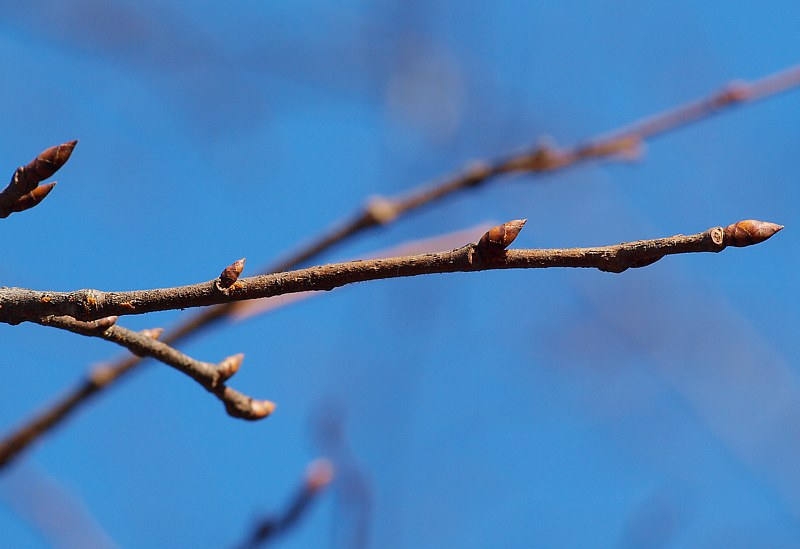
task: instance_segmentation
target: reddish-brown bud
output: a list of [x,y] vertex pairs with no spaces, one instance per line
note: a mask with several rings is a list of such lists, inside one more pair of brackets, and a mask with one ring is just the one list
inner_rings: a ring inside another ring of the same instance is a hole
[[500,253],[508,247],[516,238],[527,220],[514,220],[492,228],[486,233],[485,233],[477,244],[478,248],[482,253],[491,255]]
[[243,258],[233,263],[224,269],[218,278],[218,286],[224,289],[226,289],[230,287],[237,281],[243,270],[245,262],[245,258]]
[[46,149],[27,165],[22,168],[26,178],[32,183],[38,183],[50,177],[64,165],[68,161],[73,150],[77,143],[77,139]]
[[782,229],[784,226],[773,223],[754,220],[744,220],[731,225],[723,229],[724,237],[724,242],[726,246],[743,247],[762,242],[768,239]]
[[52,182],[47,184],[41,185],[35,188],[30,192],[17,199],[11,209],[12,212],[20,212],[34,207],[44,200],[44,199],[51,191],[55,186],[57,182]]
[[244,358],[244,354],[241,353],[227,357],[217,365],[220,378],[220,381],[226,381],[231,377],[239,370]]

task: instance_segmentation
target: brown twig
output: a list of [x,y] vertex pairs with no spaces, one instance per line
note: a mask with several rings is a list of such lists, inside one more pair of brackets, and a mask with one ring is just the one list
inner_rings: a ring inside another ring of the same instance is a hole
[[41,182],[49,178],[67,162],[78,141],[71,141],[45,150],[26,166],[19,167],[14,173],[10,182],[0,193],[0,218],[8,217],[11,213],[24,211],[37,205],[48,195],[55,185],[55,182],[39,186]]
[[317,459],[308,466],[305,477],[298,491],[287,507],[281,514],[267,517],[261,520],[244,542],[237,546],[242,549],[255,549],[275,540],[296,525],[313,502],[325,487],[334,479],[334,466],[326,459]]
[[[242,419],[257,420],[268,416],[274,409],[274,404],[269,401],[253,399],[227,386],[225,382],[237,372],[243,359],[243,355],[239,354],[227,358],[218,364],[209,363],[196,360],[161,342],[152,336],[152,332],[137,332],[115,325],[117,318],[113,316],[87,322],[79,321],[71,317],[63,316],[49,316],[36,321],[40,324],[55,327],[85,336],[102,338],[124,347],[137,356],[153,358],[178,370],[192,378],[223,402],[229,415]],[[101,377],[105,374],[101,368],[95,375]]]
[[649,265],[666,255],[697,252],[718,252],[729,246],[743,246],[762,242],[784,227],[771,223],[748,220],[722,228],[718,227],[693,235],[639,241],[595,248],[504,250],[516,237],[525,221],[513,221],[490,230],[479,242],[450,251],[400,257],[346,262],[240,279],[228,288],[221,288],[218,279],[198,284],[169,288],[120,292],[103,292],[96,290],[82,290],[71,292],[47,292],[16,288],[0,288],[0,321],[12,324],[54,316],[68,316],[79,320],[88,321],[109,317],[206,306],[313,290],[327,290],[358,282],[441,273],[466,272],[497,269],[565,267],[586,267],[619,273],[629,268]]
[[[704,99],[694,101],[645,119],[555,155],[550,147],[539,147],[527,153],[504,160],[480,162],[463,172],[436,184],[422,187],[403,198],[393,199],[378,198],[367,205],[363,213],[342,224],[278,263],[261,271],[265,273],[285,271],[303,264],[367,229],[387,225],[392,221],[425,205],[432,204],[452,194],[478,186],[497,176],[527,167],[527,172],[546,172],[568,167],[581,161],[606,157],[635,155],[643,141],[722,112],[741,103],[752,102],[776,95],[800,85],[800,64],[749,83],[733,83]],[[82,404],[120,379],[142,362],[139,357],[127,357],[109,366],[106,378],[98,381],[89,376],[65,396],[25,423],[0,442],[0,468],[6,464],[31,443],[63,421]],[[201,311],[182,322],[163,339],[167,344],[175,344],[228,317],[236,308],[235,303],[221,305]]]

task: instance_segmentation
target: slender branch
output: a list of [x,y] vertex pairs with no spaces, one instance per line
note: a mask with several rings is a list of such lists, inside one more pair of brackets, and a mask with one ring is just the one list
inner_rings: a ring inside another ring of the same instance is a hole
[[[510,163],[518,168],[526,164],[529,172],[555,171],[581,161],[604,157],[635,155],[643,141],[715,115],[739,104],[761,100],[787,91],[800,85],[800,64],[749,83],[737,83],[729,85],[705,99],[694,101],[637,122],[575,147],[572,151],[583,151],[556,155],[558,162],[534,160],[552,158],[552,149],[540,147]],[[462,190],[468,190],[509,171],[500,169],[508,161],[499,160],[478,163],[472,167],[438,184],[427,185],[409,193],[405,199],[379,199],[368,204],[363,213],[340,225],[276,264],[263,270],[264,273],[285,271],[299,266],[368,229],[386,225],[424,205],[434,203]],[[105,375],[98,378],[91,373],[63,397],[26,422],[0,442],[0,468],[6,464],[41,436],[62,422],[81,405],[135,369],[142,361],[138,356],[121,359],[106,368]],[[227,318],[235,308],[235,302],[206,309],[185,320],[163,338],[166,343],[175,344]]]
[[136,355],[143,357],[151,357],[176,369],[192,378],[223,402],[229,415],[242,419],[257,420],[268,416],[274,409],[274,405],[271,401],[255,400],[227,386],[225,382],[237,372],[243,359],[241,354],[229,357],[218,364],[213,364],[196,360],[159,341],[149,332],[137,332],[115,325],[117,318],[112,316],[89,322],[83,322],[67,316],[48,316],[38,320],[38,324],[55,327],[85,336],[101,338],[124,347]]
[[121,316],[212,305],[314,290],[328,290],[357,282],[440,273],[466,272],[496,269],[567,267],[585,267],[620,273],[628,268],[649,265],[666,255],[697,252],[718,252],[731,245],[748,245],[765,240],[780,230],[783,226],[757,221],[742,221],[724,229],[718,227],[690,236],[677,236],[592,248],[513,250],[491,256],[487,251],[498,247],[501,252],[517,235],[525,221],[515,221],[490,230],[479,242],[450,251],[401,257],[346,262],[240,279],[225,289],[220,283],[220,278],[207,282],[179,287],[121,292],[103,292],[96,290],[82,290],[71,292],[47,292],[16,288],[0,288],[0,321],[13,324],[54,316],[67,316],[86,321],[112,316]]
[[39,186],[41,182],[49,178],[67,162],[77,142],[76,140],[46,149],[26,166],[20,167],[15,171],[9,184],[0,193],[0,218],[8,217],[11,213],[24,211],[38,205],[50,192],[55,186],[55,182]]
[[297,524],[310,507],[313,502],[327,485],[334,479],[334,466],[326,459],[322,458],[314,461],[308,466],[302,484],[289,504],[280,514],[266,517],[258,522],[256,526],[243,542],[237,546],[241,549],[256,549],[277,539]]

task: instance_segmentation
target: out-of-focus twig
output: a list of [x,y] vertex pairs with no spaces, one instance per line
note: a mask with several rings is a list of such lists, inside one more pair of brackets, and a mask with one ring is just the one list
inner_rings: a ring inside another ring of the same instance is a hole
[[[506,160],[479,162],[464,172],[411,192],[405,198],[393,199],[380,198],[368,204],[363,213],[340,225],[263,272],[281,272],[301,265],[367,229],[385,225],[425,205],[431,205],[455,193],[482,185],[494,177],[508,173],[532,173],[554,171],[579,162],[607,157],[635,155],[643,141],[712,116],[734,106],[776,95],[800,85],[800,64],[749,83],[735,82],[704,99],[697,100],[642,120],[571,149],[556,151],[549,147],[538,147],[526,154],[516,155]],[[39,437],[63,421],[82,404],[123,377],[142,362],[139,357],[126,357],[109,366],[108,375],[99,383],[89,376],[64,396],[24,423],[0,442],[0,468],[6,464]],[[232,303],[207,309],[187,319],[163,338],[165,343],[174,344],[228,317],[235,307]]]
[[251,533],[242,544],[235,546],[241,549],[255,549],[265,545],[277,539],[297,524],[302,517],[308,510],[310,506],[322,491],[334,478],[334,466],[329,460],[322,458],[314,461],[308,466],[304,480],[286,509],[279,514],[267,517],[259,521]]
[[8,217],[11,213],[20,212],[34,207],[43,201],[56,184],[55,182],[39,185],[43,181],[49,178],[67,162],[78,141],[71,141],[60,145],[48,148],[28,164],[16,169],[9,184],[0,193],[0,218]]

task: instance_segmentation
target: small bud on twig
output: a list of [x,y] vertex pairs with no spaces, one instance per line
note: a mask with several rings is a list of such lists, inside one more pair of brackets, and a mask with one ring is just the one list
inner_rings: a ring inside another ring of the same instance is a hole
[[140,334],[158,341],[164,330],[163,328],[153,328],[151,329],[146,329],[139,331]]
[[724,236],[724,243],[729,246],[742,247],[762,242],[768,239],[782,229],[784,226],[773,223],[754,220],[744,220],[728,226],[723,230]]
[[226,358],[218,364],[218,370],[220,381],[224,382],[234,375],[239,370],[244,358],[244,354],[240,353],[239,354],[233,355]]
[[482,236],[477,245],[479,251],[486,256],[496,255],[503,251],[514,241],[525,224],[527,219],[510,221],[499,226],[494,227]]
[[223,289],[229,288],[237,281],[243,270],[245,262],[245,258],[236,261],[224,269],[218,278],[217,283],[218,288]]

